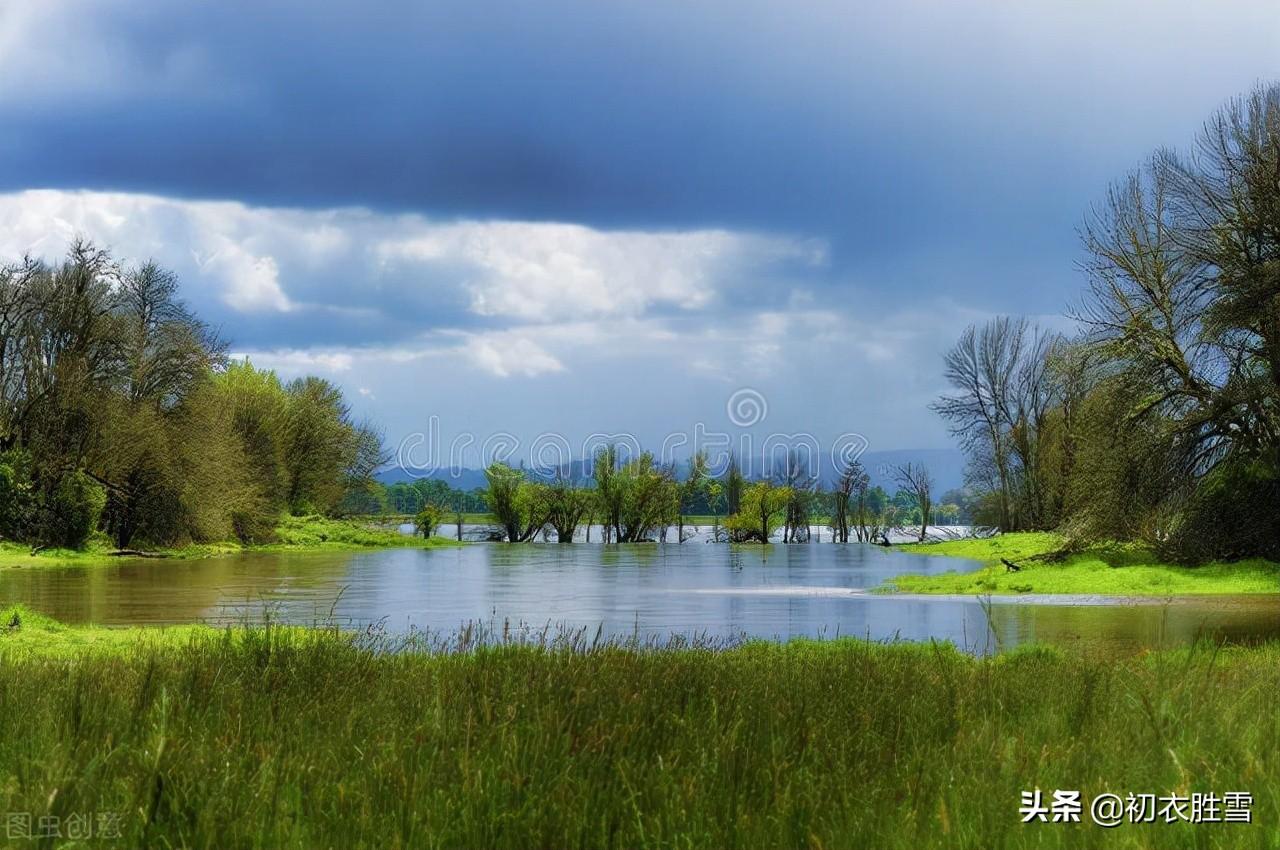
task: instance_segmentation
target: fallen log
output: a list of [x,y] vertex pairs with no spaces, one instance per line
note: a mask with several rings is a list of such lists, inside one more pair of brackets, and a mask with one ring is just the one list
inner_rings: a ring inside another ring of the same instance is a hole
[[1006,568],[1006,572],[1016,572],[1021,571],[1022,567],[1005,558],[1000,559]]
[[129,557],[152,558],[161,559],[170,557],[169,554],[161,552],[150,552],[142,550],[128,549],[120,549],[107,553],[111,556],[116,557]]

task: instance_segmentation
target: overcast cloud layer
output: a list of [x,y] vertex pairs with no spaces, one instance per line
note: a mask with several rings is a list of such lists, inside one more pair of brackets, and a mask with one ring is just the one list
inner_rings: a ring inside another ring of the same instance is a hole
[[878,448],[946,445],[945,430],[924,408],[940,387],[939,354],[966,323],[1000,311],[1056,315],[1079,291],[1075,227],[1106,185],[1158,145],[1182,145],[1225,98],[1280,75],[1280,17],[1270,3],[805,3],[392,2],[171,3],[154,0],[8,0],[0,13],[0,255],[59,254],[76,233],[112,245],[126,260],[153,258],[181,273],[186,297],[244,353],[289,375],[310,370],[335,378],[398,439],[438,414],[445,433],[635,430],[647,441],[700,421],[724,423],[724,400],[739,386],[755,386],[770,399],[770,427],[829,435],[859,429]]

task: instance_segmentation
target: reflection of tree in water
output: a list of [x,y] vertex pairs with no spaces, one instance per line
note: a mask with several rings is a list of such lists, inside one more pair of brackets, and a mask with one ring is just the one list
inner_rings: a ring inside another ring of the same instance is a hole
[[310,555],[254,553],[189,561],[167,560],[131,560],[107,566],[0,571],[0,597],[11,603],[21,603],[65,623],[110,625],[187,623],[205,621],[228,622],[243,618],[258,620],[287,592],[289,608],[321,606],[320,615],[326,614],[354,556],[346,553]]
[[1269,598],[1212,599],[1170,602],[1165,604],[1105,605],[1043,605],[994,603],[989,608],[990,624],[1001,646],[1007,648],[1031,643],[1098,648],[1119,652],[1131,652],[1146,648],[1188,645],[1202,639],[1231,643],[1252,643],[1280,636],[1280,600]]

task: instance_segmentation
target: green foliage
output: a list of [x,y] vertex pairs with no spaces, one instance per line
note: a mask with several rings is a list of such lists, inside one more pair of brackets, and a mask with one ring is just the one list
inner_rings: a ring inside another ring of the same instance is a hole
[[522,542],[531,539],[542,527],[545,522],[545,508],[540,498],[537,485],[527,479],[523,471],[512,468],[505,463],[495,462],[485,469],[487,485],[486,500],[490,510],[504,534],[507,542]]
[[282,511],[335,513],[345,508],[363,512],[379,507],[380,491],[370,476],[381,460],[381,437],[373,428],[353,423],[338,387],[316,378],[302,378],[283,387],[274,374],[227,361],[224,343],[179,300],[177,278],[152,263],[123,268],[104,251],[78,241],[59,265],[30,261],[0,269],[0,361],[7,367],[0,391],[0,435],[6,450],[0,461],[0,536],[43,544],[81,545],[99,525],[120,548],[177,546],[236,538],[249,544],[269,541]]
[[651,452],[642,452],[634,459],[626,460],[616,446],[611,445],[599,450],[594,461],[593,471],[600,515],[605,528],[606,540],[621,543],[650,541],[667,526],[677,521],[680,513],[680,490],[672,470],[657,464]]
[[1081,546],[1115,539],[1141,542],[1168,559],[1191,563],[1220,558],[1280,557],[1280,377],[1280,184],[1274,179],[1280,158],[1280,85],[1272,84],[1230,102],[1204,123],[1191,158],[1160,151],[1111,186],[1082,229],[1089,286],[1075,313],[1083,333],[1071,341],[1046,333],[1023,319],[1002,317],[966,330],[944,360],[952,392],[934,404],[969,453],[968,481],[977,495],[974,520],[1008,530],[1060,529]]
[[17,448],[0,453],[0,539],[25,539],[30,536],[35,507],[35,496],[31,479],[31,461],[28,453]]
[[43,540],[49,544],[71,548],[78,548],[84,545],[94,530],[106,504],[107,498],[105,490],[81,470],[62,478],[54,490],[48,503],[43,507],[42,514],[46,517],[43,527]]
[[443,507],[430,503],[423,506],[416,514],[413,521],[418,534],[425,538],[430,538],[444,519],[445,513]]
[[774,484],[768,481],[760,481],[746,485],[740,500],[739,512],[726,518],[725,527],[734,542],[747,542],[768,543],[770,538],[781,526],[792,492],[791,488]]
[[[277,543],[261,547],[269,550],[274,546],[285,548],[320,549],[349,549],[402,547],[414,544],[415,538],[402,534],[395,528],[375,527],[355,521],[312,515],[303,517],[287,516],[282,519],[274,534]],[[449,541],[437,537],[429,540],[417,540],[416,545],[451,545]]]

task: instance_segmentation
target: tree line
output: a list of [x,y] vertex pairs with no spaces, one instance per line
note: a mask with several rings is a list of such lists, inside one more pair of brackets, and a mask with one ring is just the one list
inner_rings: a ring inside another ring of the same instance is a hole
[[152,262],[127,268],[90,242],[76,241],[62,261],[52,264],[31,258],[0,268],[0,538],[42,546],[79,547],[100,530],[120,549],[236,539],[246,542],[269,542],[282,514],[337,513],[358,502],[372,485],[372,473],[383,460],[382,436],[367,424],[355,422],[339,388],[316,376],[283,382],[273,373],[228,358],[226,344],[179,299],[177,277]]
[[[714,538],[725,542],[766,543],[781,532],[782,543],[810,543],[814,527],[830,528],[832,542],[885,541],[890,530],[910,524],[920,525],[920,540],[931,523],[960,520],[961,506],[948,502],[938,510],[931,497],[932,480],[922,465],[908,464],[895,471],[900,487],[893,496],[872,483],[858,460],[848,461],[834,486],[825,488],[797,454],[789,454],[779,474],[750,480],[732,455],[723,475],[712,476],[706,453],[697,453],[679,469],[675,463],[660,463],[647,451],[629,459],[613,444],[597,451],[585,477],[574,478],[565,470],[537,473],[496,461],[485,469],[486,487],[477,491],[493,519],[494,537],[509,542],[525,542],[554,534],[559,542],[590,541],[594,525],[602,543],[665,542],[673,531],[675,542],[686,542],[692,516],[711,516]],[[448,487],[439,481],[397,485],[388,489],[401,495],[413,490],[423,499],[415,520],[421,533],[430,534],[455,506]]]
[[975,496],[977,520],[1008,529],[1062,529],[1072,545],[1105,540],[1140,540],[1181,561],[1280,555],[1280,328],[1280,87],[1273,84],[1231,102],[1208,119],[1189,153],[1162,149],[1111,188],[1082,228],[1088,286],[1069,315],[1081,330],[1074,335],[1050,332],[1022,318],[1001,318],[966,330],[944,360],[951,391],[934,405],[969,452],[968,485]]

